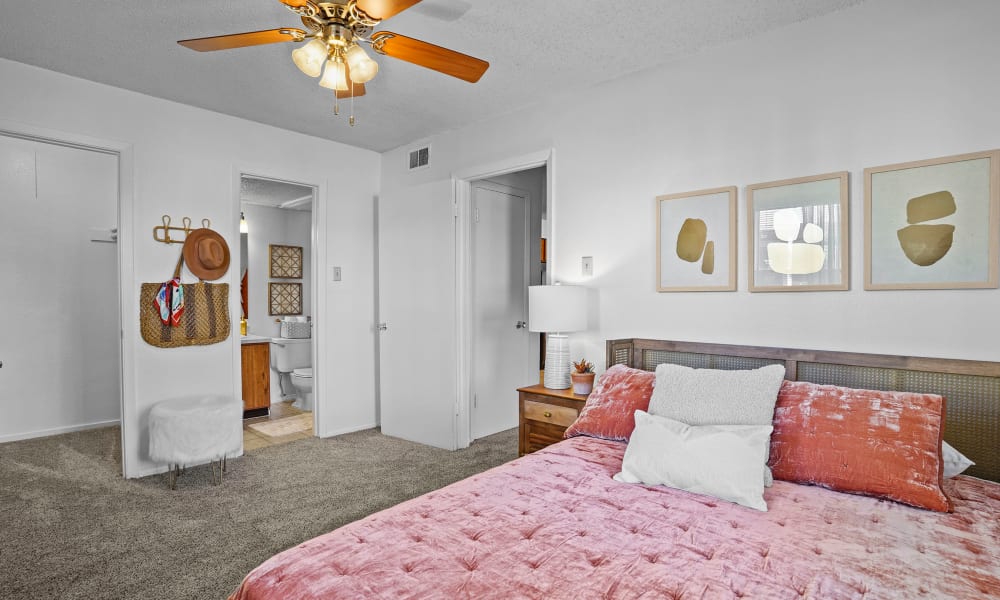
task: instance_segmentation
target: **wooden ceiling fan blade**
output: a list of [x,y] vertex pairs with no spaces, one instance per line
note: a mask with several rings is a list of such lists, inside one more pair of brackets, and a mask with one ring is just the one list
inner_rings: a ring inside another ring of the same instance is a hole
[[342,99],[354,97],[359,97],[364,96],[366,92],[364,84],[357,84],[357,83],[353,85],[353,91],[350,89],[343,91],[337,91],[336,95],[338,99]]
[[300,41],[305,38],[307,32],[293,27],[267,30],[184,40],[178,41],[178,44],[199,52],[213,51],[274,43]]
[[421,66],[473,83],[477,82],[489,67],[489,62],[442,47],[388,31],[375,32],[371,37],[372,48],[379,53]]
[[356,6],[373,19],[382,20],[387,19],[420,2],[422,0],[357,0]]
[[302,8],[308,4],[308,0],[278,0],[283,4],[289,7],[294,8]]

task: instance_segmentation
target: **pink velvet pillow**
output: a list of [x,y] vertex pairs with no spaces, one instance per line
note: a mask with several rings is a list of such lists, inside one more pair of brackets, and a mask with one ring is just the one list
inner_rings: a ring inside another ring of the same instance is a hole
[[950,512],[953,507],[942,489],[941,433],[944,421],[945,401],[940,395],[854,389],[806,382],[785,381],[779,392],[775,412],[769,464],[776,479],[817,485],[839,491],[876,496],[935,511]]
[[631,368],[623,365],[614,365],[601,375],[576,421],[566,431],[563,437],[568,438],[581,435],[619,441],[628,441],[635,427],[635,410],[647,411],[655,380],[655,373]]

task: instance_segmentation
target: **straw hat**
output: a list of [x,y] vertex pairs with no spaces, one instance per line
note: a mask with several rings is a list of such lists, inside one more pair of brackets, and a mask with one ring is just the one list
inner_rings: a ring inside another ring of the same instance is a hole
[[191,231],[186,237],[183,248],[183,256],[189,270],[200,279],[209,281],[218,279],[225,275],[230,265],[230,250],[224,238],[216,232],[207,228],[201,228]]

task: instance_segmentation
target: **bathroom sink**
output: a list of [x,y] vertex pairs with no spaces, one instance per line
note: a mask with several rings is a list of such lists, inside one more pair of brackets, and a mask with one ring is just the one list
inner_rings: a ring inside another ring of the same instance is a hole
[[248,344],[270,342],[272,338],[251,334],[247,334],[249,335],[241,336],[241,344]]

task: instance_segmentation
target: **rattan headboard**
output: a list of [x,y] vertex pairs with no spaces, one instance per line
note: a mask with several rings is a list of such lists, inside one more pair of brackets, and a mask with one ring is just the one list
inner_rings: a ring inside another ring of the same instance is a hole
[[622,364],[645,370],[654,370],[659,363],[679,364],[697,368],[748,369],[776,363],[785,365],[787,379],[859,388],[934,393],[946,397],[945,440],[977,463],[965,474],[1000,482],[1000,363],[993,362],[761,347],[644,339],[634,338],[607,341],[607,365]]

